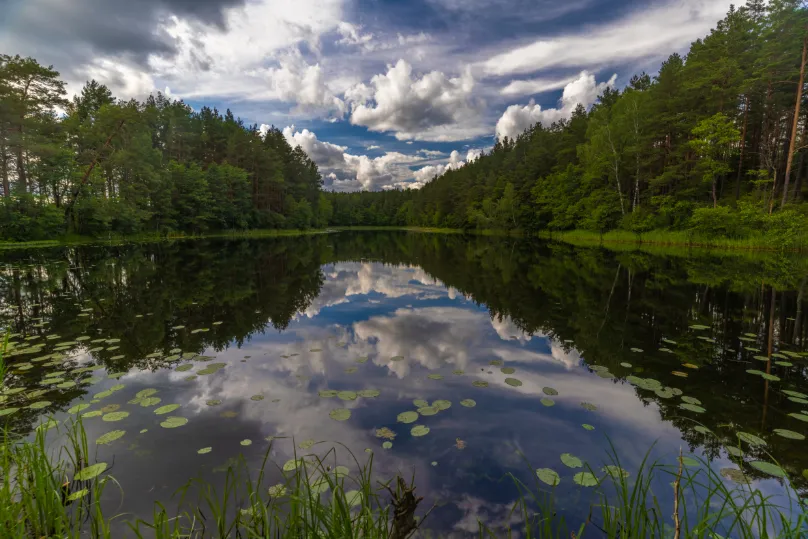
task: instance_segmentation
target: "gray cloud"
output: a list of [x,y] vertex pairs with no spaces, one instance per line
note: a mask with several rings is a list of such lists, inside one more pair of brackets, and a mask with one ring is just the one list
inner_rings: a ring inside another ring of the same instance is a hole
[[218,28],[225,28],[225,9],[244,5],[245,0],[70,0],[5,0],[2,7],[4,23],[0,28],[0,49],[7,53],[34,56],[42,62],[56,64],[58,68],[70,70],[98,55],[126,57],[131,62],[144,65],[150,54],[172,55],[176,50],[174,38],[165,31],[161,23],[173,15]]

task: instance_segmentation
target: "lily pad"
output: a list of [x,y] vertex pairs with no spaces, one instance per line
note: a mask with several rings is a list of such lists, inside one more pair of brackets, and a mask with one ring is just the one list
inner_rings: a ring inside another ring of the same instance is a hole
[[302,458],[298,459],[291,459],[285,463],[282,468],[284,472],[288,472],[292,471],[296,469],[303,464],[303,459]]
[[734,457],[742,457],[744,453],[741,449],[735,446],[726,446],[725,448],[730,455]]
[[420,437],[425,435],[429,433],[430,431],[429,427],[428,427],[421,425],[417,425],[411,429],[411,432],[412,436],[416,437]]
[[20,408],[11,407],[0,410],[0,417],[10,415],[18,411],[19,409]]
[[416,399],[412,402],[416,407],[417,408],[421,408],[429,406],[429,402],[421,399]]
[[489,385],[487,381],[477,380],[472,382],[473,386],[481,388],[485,388]]
[[459,375],[457,376],[463,375],[466,373],[462,370],[455,370],[451,373],[454,375]]
[[513,387],[517,387],[522,386],[522,381],[518,379],[514,378],[507,378],[503,381],[505,381],[505,383]]
[[162,399],[158,397],[148,397],[144,399],[139,402],[141,407],[150,407],[156,405],[160,403]]
[[178,404],[169,404],[160,407],[154,410],[154,413],[158,415],[163,415],[172,412],[181,406]]
[[504,367],[499,370],[502,372],[502,373],[507,375],[516,373],[515,372],[515,368],[509,367]]
[[618,466],[614,465],[607,465],[602,468],[602,470],[615,480],[621,477],[626,478],[630,476],[629,472]]
[[782,390],[782,393],[792,397],[799,398],[808,399],[808,394],[806,394],[799,392],[791,390]]
[[177,366],[174,370],[178,372],[185,372],[191,370],[194,366],[193,364],[189,363],[185,364],[184,364]]
[[206,401],[206,405],[209,406],[217,406],[221,404],[223,402],[220,400],[215,399],[211,399]]
[[68,496],[67,495],[66,501],[70,502],[78,500],[85,496],[89,493],[89,489],[82,489],[72,493]]
[[362,504],[363,497],[361,492],[357,490],[352,490],[345,492],[345,498],[346,502],[349,506],[354,507]]
[[393,444],[389,441],[384,441],[386,442],[383,442],[382,446],[384,449],[388,449],[392,448]]
[[206,448],[202,448],[197,451],[198,454],[206,454],[211,452],[212,451],[212,447],[204,447]]
[[52,404],[50,401],[39,401],[28,405],[29,410],[30,409],[34,409],[35,410],[42,409]]
[[451,402],[447,400],[444,400],[440,399],[442,400],[437,400],[432,403],[432,407],[434,407],[441,411],[449,409],[451,406]]
[[476,406],[476,402],[472,399],[464,399],[460,401],[460,404],[465,407],[471,408]]
[[337,395],[339,399],[343,400],[344,401],[352,401],[356,399],[357,397],[357,393],[352,391],[340,391]]
[[96,477],[105,471],[107,467],[107,463],[102,462],[84,468],[75,474],[74,479],[76,481],[84,481],[92,479]]
[[428,375],[427,378],[434,380],[439,380],[443,379],[443,375],[434,373]]
[[96,442],[97,445],[103,445],[108,444],[124,436],[125,432],[124,430],[115,430],[108,432],[97,439]]
[[264,396],[259,394],[257,394],[252,396],[249,398],[253,401],[259,401],[264,400]]
[[167,418],[167,419],[160,423],[161,427],[166,428],[175,428],[180,427],[188,423],[188,418],[172,416]]
[[318,393],[319,396],[323,398],[330,398],[334,397],[338,395],[338,391],[334,390],[320,390]]
[[548,395],[549,396],[555,396],[559,394],[557,390],[551,387],[544,387],[542,390],[544,394]]
[[785,429],[774,429],[773,432],[778,435],[785,438],[797,440],[804,440],[805,436],[797,432]]
[[547,468],[541,468],[536,470],[536,474],[539,480],[550,486],[557,486],[560,482],[560,478],[557,472],[551,469]]
[[700,405],[702,404],[700,400],[696,398],[688,396],[683,396],[682,395],[681,400],[687,403],[696,405]]
[[95,410],[93,411],[87,412],[81,415],[82,418],[89,418],[101,416],[104,414],[99,410]]
[[679,408],[683,409],[697,413],[703,413],[707,410],[705,408],[692,404],[687,403],[679,404]]
[[390,358],[390,361],[394,361],[395,362],[404,360],[404,356],[398,355]]
[[631,368],[632,366],[632,364],[627,362],[621,362],[620,365],[625,368]]
[[597,410],[597,406],[591,403],[585,402],[581,402],[581,406],[585,409],[589,411],[593,411]]
[[245,439],[240,442],[240,445],[245,446],[250,446],[252,443],[253,442],[249,439]]
[[106,414],[107,413],[114,412],[120,409],[120,404],[111,404],[101,408],[101,411]]
[[91,405],[87,403],[80,403],[75,405],[67,410],[67,413],[72,414],[74,414],[82,411],[90,407]]
[[116,411],[118,412],[113,412],[103,415],[102,420],[108,422],[120,421],[120,420],[124,419],[129,416],[129,412],[123,411]]
[[417,411],[420,415],[425,416],[429,416],[436,415],[439,411],[439,409],[435,407],[431,406],[426,406],[428,407],[423,407],[418,409]]
[[694,429],[696,431],[705,435],[710,434],[713,432],[708,428],[706,427],[701,425],[697,425]]
[[772,463],[764,461],[753,461],[748,463],[754,468],[760,471],[765,474],[775,477],[779,477],[781,478],[786,476],[786,472],[780,467]]
[[583,466],[582,461],[577,457],[569,453],[564,453],[559,457],[563,464],[570,468],[579,468]]
[[345,421],[351,417],[351,411],[348,409],[341,408],[333,410],[329,413],[329,417],[337,421]]
[[755,435],[749,433],[743,432],[738,432],[737,434],[738,438],[752,445],[759,446],[765,446],[767,445],[766,441],[759,437]]
[[589,424],[582,424],[582,427],[586,430],[590,431],[595,430],[595,427]]
[[722,468],[719,472],[721,476],[733,482],[740,484],[748,484],[752,481],[744,474],[742,470],[735,468]]
[[590,472],[579,472],[574,475],[573,481],[577,484],[584,487],[592,487],[598,485],[599,482],[596,476]]
[[379,396],[380,395],[380,391],[375,389],[364,389],[366,390],[361,390],[357,392],[357,395],[364,398],[374,398]]
[[555,401],[552,399],[545,397],[540,400],[540,401],[543,406],[547,407],[551,407],[555,405]]

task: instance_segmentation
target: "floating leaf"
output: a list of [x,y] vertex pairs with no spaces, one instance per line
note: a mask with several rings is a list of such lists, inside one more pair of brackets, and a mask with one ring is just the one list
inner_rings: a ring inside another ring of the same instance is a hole
[[602,468],[602,470],[614,479],[621,478],[626,478],[630,476],[629,472],[618,466],[614,465],[607,465]]
[[299,466],[303,464],[303,459],[301,458],[296,460],[292,459],[286,462],[282,467],[283,471],[288,472],[295,470]]
[[499,370],[502,372],[502,373],[507,375],[516,373],[515,372],[515,368],[509,367],[504,367]]
[[694,429],[696,431],[705,435],[710,434],[713,432],[708,428],[706,427],[701,425],[697,425]]
[[234,411],[230,410],[228,411],[222,412],[219,417],[228,418],[232,418],[237,417],[238,413]]
[[357,397],[357,393],[352,391],[340,391],[337,395],[339,399],[343,400],[344,401],[352,401],[356,399]]
[[443,379],[443,375],[439,374],[430,374],[426,377],[433,380],[439,380]]
[[730,455],[734,457],[741,457],[743,456],[743,452],[740,448],[733,446],[726,446],[726,448],[725,448]]
[[690,329],[699,330],[705,330],[710,328],[709,326],[701,325],[692,325],[691,324]]
[[72,414],[74,414],[82,411],[90,407],[92,405],[85,403],[81,403],[75,405],[67,410],[67,413]]
[[337,421],[345,421],[351,417],[351,411],[348,409],[341,408],[333,410],[329,413],[329,417]]
[[139,403],[141,407],[150,407],[160,403],[162,399],[158,397],[148,397],[144,399]]
[[623,367],[627,368],[631,368],[632,366],[632,364],[627,362],[622,362],[619,364]]
[[575,483],[581,486],[586,487],[592,487],[598,485],[599,482],[596,476],[590,472],[579,472],[574,475],[573,479]]
[[586,430],[590,431],[595,430],[595,427],[589,424],[582,424],[582,427]]
[[739,469],[735,468],[722,468],[719,472],[721,476],[733,482],[741,484],[748,484],[752,481]]
[[645,350],[638,348],[630,348],[631,351],[637,353],[641,353]]
[[392,448],[393,444],[389,441],[384,441],[386,442],[383,442],[382,446],[384,449],[388,449]]
[[460,401],[460,403],[462,406],[471,408],[476,406],[476,402],[472,399],[465,399]]
[[163,415],[171,412],[179,408],[181,406],[178,404],[169,404],[160,407],[154,410],[154,413],[158,415]]
[[362,504],[362,492],[355,490],[351,490],[345,493],[345,499],[348,505],[352,507],[357,506]]
[[429,403],[426,401],[421,399],[417,399],[413,401],[413,403],[417,408],[421,408],[429,406]]
[[463,450],[467,446],[466,442],[460,439],[461,438],[456,438],[456,440],[455,447],[459,450]]
[[376,430],[376,437],[392,440],[396,438],[396,433],[387,427],[384,427]]
[[518,387],[522,385],[522,384],[521,380],[514,378],[507,378],[503,381],[505,381],[505,383],[513,387]]
[[220,400],[215,399],[211,399],[206,401],[206,405],[209,406],[217,406],[221,404],[223,402]]
[[552,399],[545,397],[540,400],[540,401],[543,406],[547,407],[551,407],[555,405],[555,401]]
[[338,391],[334,390],[320,390],[318,393],[319,396],[323,398],[330,398],[334,397],[338,395]]
[[108,413],[116,411],[120,408],[120,404],[111,404],[101,408],[102,413]]
[[781,478],[786,476],[786,472],[781,468],[775,464],[764,461],[753,461],[748,463],[754,468],[760,471],[765,474],[775,477],[779,477]]
[[257,394],[252,396],[249,398],[253,401],[260,401],[264,399],[264,396],[259,394]]
[[680,462],[685,466],[690,467],[696,467],[700,466],[700,462],[697,460],[691,457],[687,456],[683,456],[679,458]]
[[115,430],[108,432],[97,439],[96,442],[97,445],[103,445],[108,444],[124,436],[125,432],[124,430]]
[[463,375],[466,373],[462,370],[455,370],[451,373],[454,375]]
[[473,386],[481,388],[485,388],[489,385],[487,381],[486,381],[477,380],[472,382]]
[[683,396],[682,395],[681,400],[687,403],[696,405],[700,405],[702,404],[700,400],[696,398],[688,396]]
[[60,383],[55,387],[62,389],[67,389],[76,386],[76,383],[73,381],[67,381]]
[[765,446],[767,445],[766,441],[759,437],[755,435],[749,433],[743,432],[738,432],[737,434],[738,438],[752,445],[761,446]]
[[797,440],[804,440],[805,436],[797,432],[789,430],[783,429],[774,429],[773,432],[782,437]]
[[659,397],[665,399],[672,398],[674,395],[673,391],[669,388],[661,388],[663,389],[658,389],[654,390],[655,394]]
[[421,425],[417,425],[411,429],[411,432],[412,436],[419,437],[423,436],[429,433],[430,431],[429,427],[428,427]]
[[175,428],[180,427],[188,423],[188,418],[172,416],[167,418],[167,419],[160,423],[161,427],[166,428]]
[[583,466],[582,461],[577,457],[569,453],[564,453],[559,457],[563,464],[570,468],[579,468]]
[[500,360],[491,360],[489,363],[489,365],[494,366],[502,366],[503,364],[504,363]]
[[670,373],[676,376],[684,378],[688,377],[688,374],[680,371],[673,371]]
[[74,479],[76,481],[84,481],[92,479],[96,477],[105,471],[107,467],[107,463],[102,462],[84,468],[75,474]]
[[695,405],[687,403],[679,404],[679,408],[691,411],[697,413],[703,413],[707,410],[706,409],[700,406]]
[[0,410],[0,417],[10,415],[18,411],[19,409],[20,408],[11,407]]
[[323,350],[320,348],[314,348],[310,349],[310,352],[317,353],[315,352],[320,352]]
[[404,356],[398,355],[390,358],[390,361],[394,361],[395,362],[399,361],[404,360]]
[[379,396],[380,395],[380,391],[375,389],[364,389],[366,390],[361,390],[357,392],[357,395],[364,398],[374,398]]
[[789,413],[788,415],[792,417],[801,421],[808,422],[808,415],[804,414],[794,413]]
[[180,372],[185,372],[190,370],[195,366],[191,363],[186,363],[188,364],[182,364],[175,368],[175,371]]
[[269,496],[274,497],[281,497],[285,495],[287,491],[286,486],[282,484],[279,484],[269,487],[268,492]]
[[560,479],[558,473],[551,469],[547,468],[541,468],[536,470],[536,474],[538,478],[543,482],[550,486],[555,486],[560,483]]
[[50,401],[41,401],[30,404],[27,408],[37,410],[42,409],[52,404]]
[[129,416],[129,412],[121,411],[117,411],[119,412],[114,412],[103,415],[102,420],[109,422],[119,421]]
[[808,399],[808,395],[803,393],[791,390],[782,390],[782,393],[792,397],[799,398]]
[[249,439],[245,439],[240,442],[240,445],[244,446],[248,446],[252,444],[252,441]]
[[197,451],[198,454],[206,454],[211,452],[212,451],[212,447],[204,447],[206,448],[202,448]]
[[344,372],[348,374],[352,374],[357,372],[358,368],[353,366],[344,369]]
[[436,415],[439,411],[439,409],[435,407],[429,406],[425,407],[423,407],[418,409],[417,411],[420,415],[425,416],[429,416]]
[[585,402],[581,402],[581,406],[585,409],[589,411],[593,411],[597,410],[597,406],[591,403]]
[[448,409],[451,407],[451,402],[447,400],[437,400],[432,403],[432,407],[434,407],[441,411]]
[[100,410],[97,410],[93,411],[87,412],[81,415],[82,418],[88,418],[101,416],[104,414]]

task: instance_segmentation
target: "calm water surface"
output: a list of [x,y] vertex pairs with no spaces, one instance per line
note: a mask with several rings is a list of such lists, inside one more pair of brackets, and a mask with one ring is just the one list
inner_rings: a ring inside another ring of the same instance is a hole
[[[327,441],[297,452],[324,454],[340,441],[363,461],[372,449],[378,478],[414,474],[425,505],[439,504],[427,522],[438,534],[462,537],[478,530],[478,518],[494,528],[507,526],[516,491],[506,473],[533,482],[530,466],[552,468],[560,474],[559,508],[573,523],[586,516],[595,491],[577,486],[559,455],[570,452],[600,471],[612,443],[625,469],[634,471],[646,453],[673,464],[679,451],[710,459],[715,469],[737,468],[725,446],[741,446],[744,461],[775,460],[793,476],[800,494],[807,489],[808,442],[779,435],[777,429],[808,435],[806,366],[805,259],[686,254],[668,257],[511,239],[405,233],[341,233],[308,237],[234,241],[206,241],[2,252],[2,324],[14,333],[13,378],[2,405],[21,409],[0,419],[26,434],[51,417],[64,422],[77,404],[89,404],[82,412],[129,413],[122,420],[92,414],[83,420],[91,443],[110,430],[126,430],[125,436],[95,451],[123,488],[104,491],[109,510],[134,517],[151,515],[153,499],[172,504],[172,494],[194,476],[222,483],[221,469],[240,454],[257,466],[274,436],[272,459],[280,465],[293,456],[296,444]],[[451,406],[406,425],[396,419],[418,401],[450,400]],[[741,463],[763,492],[782,496],[782,482]],[[350,399],[319,396],[324,391],[378,390],[379,396]],[[655,489],[664,506],[670,498],[670,477],[660,477]],[[160,427],[167,417],[187,418],[188,423],[172,430]],[[384,426],[396,434],[388,450],[376,433]],[[738,440],[738,432],[762,437],[765,447]],[[352,411],[347,421],[334,421],[329,414],[340,407]],[[154,410],[171,403],[180,407],[162,416]],[[417,424],[430,428],[424,437],[410,434]],[[273,470],[268,485],[281,480]]]

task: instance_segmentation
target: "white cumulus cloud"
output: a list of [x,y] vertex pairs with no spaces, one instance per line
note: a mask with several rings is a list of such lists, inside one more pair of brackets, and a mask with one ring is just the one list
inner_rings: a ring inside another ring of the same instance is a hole
[[544,109],[532,100],[526,106],[512,105],[507,108],[496,124],[496,136],[501,139],[505,137],[515,138],[531,126],[538,123],[548,126],[554,122],[569,117],[579,103],[588,108],[596,102],[598,96],[607,88],[614,88],[617,76],[613,75],[608,81],[597,83],[594,74],[584,71],[577,78],[566,85],[559,103],[559,107]]
[[460,76],[451,78],[439,71],[434,71],[418,76],[413,74],[412,66],[404,60],[399,60],[394,66],[390,66],[386,74],[377,74],[370,80],[370,85],[360,84],[346,92],[345,99],[352,104],[351,124],[364,126],[372,131],[393,133],[398,140],[454,141],[467,139],[484,134],[487,130],[481,123],[482,102],[473,98],[474,81],[469,69],[464,70]]

